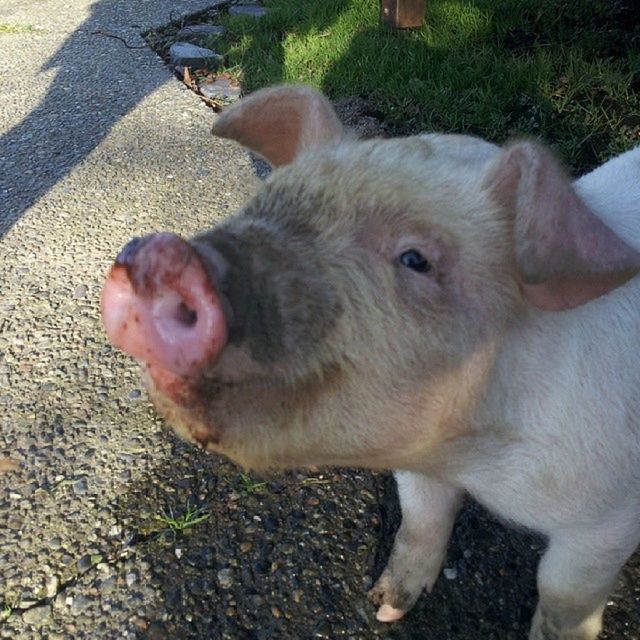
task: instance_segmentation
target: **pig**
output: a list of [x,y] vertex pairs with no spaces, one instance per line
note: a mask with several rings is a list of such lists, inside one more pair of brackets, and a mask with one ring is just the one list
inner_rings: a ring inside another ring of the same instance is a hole
[[154,405],[182,436],[247,468],[266,469],[332,465],[395,471],[403,517],[387,566],[370,593],[380,621],[399,620],[437,579],[462,496],[468,493],[502,519],[544,534],[549,540],[537,574],[539,600],[530,631],[530,640],[594,640],[600,631],[603,610],[619,570],[640,542],[640,277],[640,148],[602,166],[573,185],[553,155],[537,141],[516,141],[502,148],[469,136],[432,134],[393,139],[356,140],[344,130],[327,98],[305,86],[277,86],[254,93],[223,113],[214,124],[214,134],[240,143],[267,160],[275,170],[241,212],[187,241],[169,232],[132,240],[116,259],[102,292],[102,318],[111,342],[143,363],[143,373]]

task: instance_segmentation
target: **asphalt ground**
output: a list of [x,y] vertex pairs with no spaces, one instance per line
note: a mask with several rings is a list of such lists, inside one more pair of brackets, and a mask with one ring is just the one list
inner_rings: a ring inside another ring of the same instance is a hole
[[[393,483],[388,476],[353,470],[290,473],[264,478],[243,476],[237,467],[180,442],[153,413],[132,362],[109,347],[99,323],[98,295],[111,260],[129,237],[163,229],[187,235],[210,225],[241,205],[259,185],[253,162],[242,150],[209,136],[213,114],[164,67],[162,61],[145,46],[140,32],[212,5],[211,0],[151,1],[110,0],[40,1],[0,0],[0,24],[29,26],[34,29],[0,36],[0,579],[0,638],[38,639],[127,638],[260,639],[353,638],[513,640],[525,638],[535,599],[535,565],[545,541],[497,522],[470,501],[458,519],[443,574],[431,595],[424,595],[406,619],[392,626],[379,624],[365,592],[383,566],[399,516]],[[625,569],[606,615],[604,639],[640,638],[640,558],[637,554]],[[193,526],[184,527],[187,509]]]

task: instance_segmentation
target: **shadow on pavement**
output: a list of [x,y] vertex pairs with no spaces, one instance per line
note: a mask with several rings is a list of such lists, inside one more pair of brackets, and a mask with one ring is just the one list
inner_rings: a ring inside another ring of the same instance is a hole
[[[173,438],[172,461],[129,489],[115,509],[126,528],[134,531],[132,546],[137,565],[150,567],[149,581],[158,594],[154,616],[142,638],[161,638],[246,640],[329,638],[420,640],[524,640],[535,602],[535,568],[542,542],[536,537],[508,530],[470,501],[459,516],[446,563],[448,577],[441,575],[431,595],[423,595],[412,612],[393,626],[376,622],[375,609],[367,600],[366,592],[383,568],[400,518],[395,485],[390,476],[355,470],[329,470],[323,473],[291,472],[266,478],[241,476],[239,468],[220,458],[206,455]],[[162,528],[155,518],[159,511],[180,516],[189,504],[210,516],[206,521],[175,535]]]
[[[3,162],[0,188],[0,236],[4,235],[28,208],[64,177],[99,144],[119,120],[168,79],[167,73],[156,64],[140,35],[141,27],[135,23],[137,8],[129,3],[100,0],[92,5],[90,17],[73,32],[40,70],[42,73],[56,69],[56,75],[40,103],[19,123],[0,138],[0,158]],[[132,68],[148,66],[148,73],[131,73]],[[172,20],[172,15],[158,15],[158,22]]]

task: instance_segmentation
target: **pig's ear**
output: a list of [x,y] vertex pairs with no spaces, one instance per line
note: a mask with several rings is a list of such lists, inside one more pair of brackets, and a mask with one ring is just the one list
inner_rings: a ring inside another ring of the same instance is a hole
[[212,131],[214,135],[235,140],[264,158],[273,166],[287,165],[304,149],[317,145],[330,144],[343,136],[344,130],[331,104],[320,92],[306,86],[288,85],[281,85],[255,92],[224,112],[216,121]]
[[524,294],[534,305],[547,310],[559,310],[572,308],[604,294],[623,283],[640,270],[640,254],[626,244],[605,225],[576,194],[566,175],[549,152],[535,143],[523,142],[507,148],[490,169],[488,183],[495,197],[513,216],[515,258]]

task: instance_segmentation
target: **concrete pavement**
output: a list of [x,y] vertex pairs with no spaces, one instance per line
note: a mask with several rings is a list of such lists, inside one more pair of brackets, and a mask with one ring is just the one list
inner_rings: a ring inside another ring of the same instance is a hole
[[[19,462],[20,470],[0,475],[0,618],[0,638],[39,638],[130,637],[144,628],[146,608],[154,597],[139,570],[122,583],[125,591],[112,597],[113,607],[81,585],[84,576],[92,583],[119,575],[120,566],[107,564],[120,556],[127,537],[138,533],[135,525],[129,529],[114,512],[114,503],[154,468],[171,466],[175,442],[160,431],[138,386],[136,370],[107,347],[98,319],[99,291],[110,261],[129,236],[166,228],[190,235],[237,206],[248,194],[255,177],[244,152],[213,140],[209,133],[213,114],[173,78],[162,62],[149,48],[128,49],[120,40],[92,33],[99,30],[121,36],[132,46],[143,47],[142,31],[212,5],[212,0],[184,0],[180,2],[78,1],[49,0],[36,3],[5,0],[0,5],[0,23],[33,30],[0,35],[0,233],[0,456]],[[154,505],[151,519],[166,506]]]

